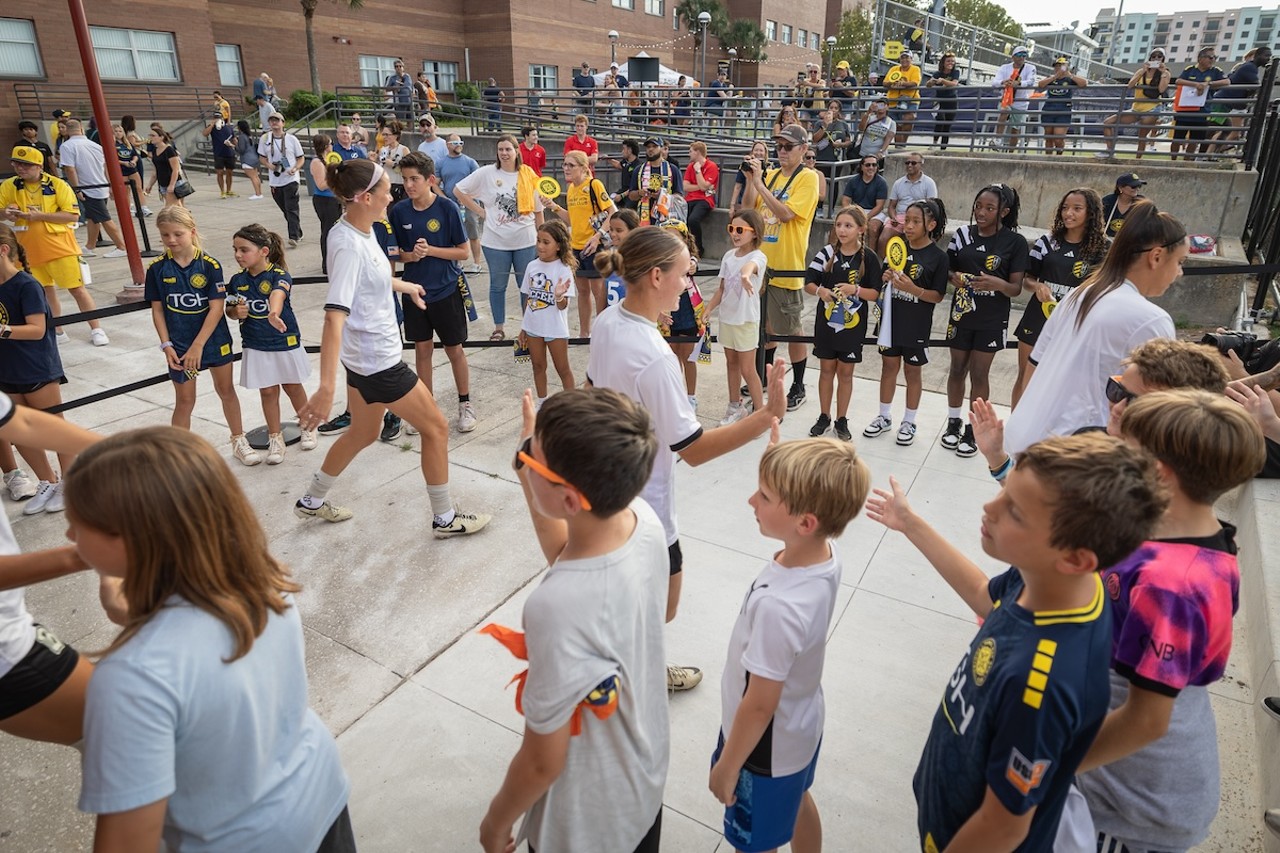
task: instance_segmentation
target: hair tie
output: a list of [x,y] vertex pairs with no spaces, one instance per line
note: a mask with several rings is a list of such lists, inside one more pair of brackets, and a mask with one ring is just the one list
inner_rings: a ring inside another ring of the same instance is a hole
[[373,163],[374,169],[370,182],[362,192],[361,194],[369,192],[379,183],[384,174],[384,170],[382,166],[376,163]]

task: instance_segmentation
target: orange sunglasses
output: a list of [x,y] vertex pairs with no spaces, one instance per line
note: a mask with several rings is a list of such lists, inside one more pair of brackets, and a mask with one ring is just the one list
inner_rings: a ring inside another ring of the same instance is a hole
[[517,472],[526,465],[549,482],[569,489],[577,494],[584,510],[591,511],[591,504],[588,498],[578,489],[562,477],[534,458],[531,453],[532,436],[524,440],[517,452],[513,461],[513,467]]

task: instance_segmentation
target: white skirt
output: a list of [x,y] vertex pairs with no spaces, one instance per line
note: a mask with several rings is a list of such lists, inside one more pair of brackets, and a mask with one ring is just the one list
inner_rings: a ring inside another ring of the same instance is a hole
[[300,346],[289,350],[279,351],[261,351],[247,348],[242,351],[240,386],[249,389],[260,389],[285,384],[298,384],[308,378],[311,372],[310,361],[304,349]]

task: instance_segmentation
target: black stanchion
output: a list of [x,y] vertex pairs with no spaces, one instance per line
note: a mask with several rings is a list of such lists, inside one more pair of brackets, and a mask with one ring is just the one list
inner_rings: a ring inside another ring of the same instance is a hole
[[153,249],[150,243],[148,231],[146,225],[142,202],[140,198],[136,184],[132,181],[128,182],[132,196],[135,214],[139,227],[144,248],[140,252],[140,257],[150,258],[160,256],[162,253]]

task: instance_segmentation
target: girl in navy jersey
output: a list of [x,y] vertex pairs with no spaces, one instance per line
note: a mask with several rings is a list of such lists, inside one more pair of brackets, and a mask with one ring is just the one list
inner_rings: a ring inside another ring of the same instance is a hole
[[196,397],[197,374],[206,368],[211,375],[230,430],[233,455],[248,467],[259,464],[263,457],[249,445],[243,429],[241,409],[235,390],[232,372],[232,340],[224,314],[226,291],[221,264],[201,249],[194,219],[183,206],[169,206],[157,215],[156,222],[166,252],[147,269],[144,297],[151,305],[152,318],[174,387],[175,403],[171,425],[189,430]]
[[1029,358],[1047,318],[1046,305],[1053,306],[1079,285],[1101,264],[1108,247],[1100,195],[1090,188],[1074,188],[1066,193],[1060,202],[1054,220],[1051,234],[1039,237],[1029,252],[1028,272],[1024,280],[1024,288],[1033,294],[1017,327],[1018,351],[1018,372],[1012,395],[1012,407],[1017,407],[1025,383]]
[[[301,383],[310,375],[310,363],[302,346],[298,324],[290,303],[291,278],[286,267],[281,237],[257,223],[238,230],[233,237],[233,250],[241,271],[232,276],[229,287],[228,316],[239,319],[243,352],[241,372],[241,387],[259,390],[268,431],[269,444],[265,462],[269,465],[279,464],[285,458],[285,442],[281,431],[280,392],[282,387],[297,412],[306,404],[307,396]],[[300,449],[310,450],[316,447],[316,431],[302,430]]]
[[[66,382],[55,338],[54,322],[42,286],[30,273],[25,253],[14,232],[8,225],[0,224],[0,390],[10,396],[14,402],[36,409],[46,409],[61,403],[60,384]],[[64,508],[61,484],[44,451],[19,445],[18,450],[30,465],[38,480],[37,492],[24,505],[23,514],[32,515],[45,511],[56,512]],[[64,472],[74,457],[59,455],[59,465]]]
[[806,270],[804,290],[819,297],[820,303],[815,313],[813,353],[820,362],[819,397],[822,410],[809,434],[818,438],[832,428],[832,396],[834,388],[836,399],[834,429],[837,438],[850,442],[852,438],[847,421],[855,365],[860,362],[869,319],[868,303],[880,296],[881,266],[878,256],[863,243],[867,220],[864,210],[855,206],[848,206],[837,212],[832,229],[831,243],[823,247],[814,257]]
[[948,423],[941,440],[942,446],[965,458],[977,453],[971,423],[962,429],[961,412],[967,383],[970,399],[989,399],[989,371],[994,355],[1004,348],[1012,297],[1020,294],[1028,259],[1028,247],[1025,239],[1017,233],[1019,200],[1016,190],[1004,184],[993,184],[980,190],[975,197],[972,213],[973,223],[956,231],[949,247],[950,281],[954,287],[947,337],[951,347],[951,362],[947,385]]
[[915,420],[922,394],[922,368],[928,361],[928,347],[931,336],[934,308],[945,296],[949,271],[949,257],[935,244],[943,232],[947,220],[945,208],[940,199],[923,199],[910,204],[904,214],[904,237],[909,248],[902,271],[885,268],[882,277],[890,292],[886,294],[877,336],[882,364],[880,383],[879,414],[862,432],[865,437],[875,437],[892,429],[891,413],[900,365],[904,371],[906,386],[906,406],[896,442],[904,446],[912,444],[917,430]]
[[[700,337],[705,327],[705,313],[701,293],[693,277],[697,270],[699,258],[695,240],[682,222],[673,221],[661,226],[675,232],[685,244],[690,254],[689,264],[684,277],[685,289],[680,295],[677,309],[671,312],[662,312],[659,316],[659,327],[665,338],[691,338]],[[669,342],[670,347],[681,363],[689,400],[696,411],[697,362],[690,360],[698,344]]]

